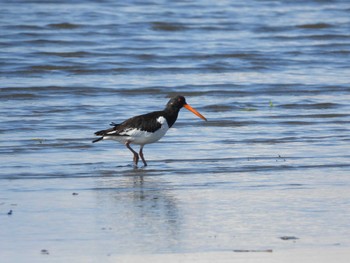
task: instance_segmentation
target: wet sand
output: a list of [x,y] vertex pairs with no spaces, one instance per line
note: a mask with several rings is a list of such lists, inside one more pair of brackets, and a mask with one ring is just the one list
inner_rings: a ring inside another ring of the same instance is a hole
[[[5,189],[1,197],[0,256],[3,262],[43,262],[48,260],[52,262],[233,262],[332,262],[347,262],[350,255],[346,232],[341,233],[316,221],[321,219],[316,217],[308,218],[301,216],[297,218],[286,217],[281,210],[264,213],[265,218],[253,211],[260,207],[253,207],[250,198],[257,198],[254,193],[237,188],[233,191],[226,192],[220,187],[207,189],[202,186],[180,186],[176,175],[171,177],[154,174],[158,170],[135,170],[124,167],[124,176],[110,176],[86,178],[58,178],[1,180],[0,189]],[[281,202],[274,195],[268,190],[259,190],[259,199],[268,199],[270,203]],[[222,205],[228,200],[239,200],[228,193],[235,193],[242,198],[234,207]],[[291,188],[288,198],[295,196]],[[135,176],[140,173],[148,175],[143,177]],[[256,223],[256,217],[260,217],[261,221]],[[205,200],[206,195],[214,198]]]
[[333,248],[331,249],[303,249],[281,250],[270,252],[217,252],[195,253],[183,253],[161,254],[126,255],[90,255],[87,251],[75,256],[61,255],[56,255],[42,252],[38,253],[23,254],[19,251],[13,254],[0,253],[3,262],[90,262],[107,262],[130,263],[146,263],[150,262],[155,263],[188,263],[192,262],[209,263],[215,262],[220,263],[232,262],[243,263],[328,263],[332,262],[341,263],[348,263],[350,256],[350,250],[343,248]]
[[332,262],[343,263],[348,262],[350,257],[350,249],[335,249],[329,249],[325,250],[319,249],[303,249],[291,250],[275,251],[271,253],[257,252],[244,252],[240,253],[230,252],[212,252],[204,253],[182,254],[147,255],[133,256],[130,255],[126,256],[112,256],[111,262],[135,263],[144,262],[162,263],[165,262],[173,263],[178,262],[199,262],[208,263],[215,262],[222,263],[226,262],[249,263],[292,263],[311,263],[315,262],[320,263],[328,263]]

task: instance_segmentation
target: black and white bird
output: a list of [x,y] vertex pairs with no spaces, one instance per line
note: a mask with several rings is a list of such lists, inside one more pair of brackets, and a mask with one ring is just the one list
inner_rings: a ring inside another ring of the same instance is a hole
[[[101,137],[93,141],[94,143],[103,140],[115,140],[126,145],[125,146],[134,154],[133,160],[136,167],[140,156],[144,165],[147,166],[143,153],[143,149],[144,145],[156,142],[165,135],[169,128],[171,128],[176,121],[180,110],[183,107],[189,110],[202,119],[206,121],[206,118],[188,104],[183,96],[177,96],[170,99],[163,111],[156,111],[142,115],[137,116],[130,118],[119,124],[111,123],[112,128],[95,132],[95,135]],[[130,144],[140,145],[139,154],[131,148]]]

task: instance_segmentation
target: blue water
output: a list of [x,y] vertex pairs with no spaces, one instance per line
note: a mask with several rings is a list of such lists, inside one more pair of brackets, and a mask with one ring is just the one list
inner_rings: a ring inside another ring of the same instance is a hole
[[[102,258],[112,254],[223,251],[239,249],[287,249],[291,248],[349,246],[350,163],[349,159],[350,123],[350,4],[347,0],[328,1],[197,1],[132,1],[125,3],[110,1],[45,1],[2,1],[0,11],[0,190],[0,254],[13,262],[13,256],[43,256],[40,251],[47,248],[51,257],[79,257],[81,253]],[[133,169],[131,153],[122,145],[109,141],[92,144],[94,132],[108,127],[109,121],[120,122],[132,116],[162,109],[170,97],[176,94],[184,95],[188,103],[208,118],[206,123],[183,109],[176,124],[160,142],[144,147],[148,167]],[[298,238],[283,240],[285,236]]]

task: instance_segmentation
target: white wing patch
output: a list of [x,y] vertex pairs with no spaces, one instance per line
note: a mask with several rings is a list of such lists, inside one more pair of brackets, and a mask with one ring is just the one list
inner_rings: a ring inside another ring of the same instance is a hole
[[167,124],[165,125],[168,126],[166,120],[163,116],[161,116],[157,118],[157,122],[160,123],[163,127],[163,124]]
[[134,128],[129,128],[127,129],[126,129],[122,132],[119,133],[120,135],[125,136],[132,136],[135,130],[138,130]]
[[107,135],[112,135],[116,133],[118,131],[110,131],[112,132],[108,132]]

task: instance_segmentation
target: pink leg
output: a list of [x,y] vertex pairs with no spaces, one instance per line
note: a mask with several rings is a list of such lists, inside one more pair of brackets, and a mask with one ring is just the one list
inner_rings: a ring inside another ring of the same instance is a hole
[[139,160],[139,156],[138,156],[137,152],[134,151],[130,146],[130,142],[126,142],[125,144],[128,149],[134,154],[133,160],[136,166],[137,166],[138,160]]
[[144,166],[147,166],[147,164],[144,158],[143,151],[143,144],[140,148],[139,154],[144,164]]

